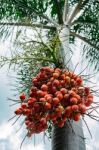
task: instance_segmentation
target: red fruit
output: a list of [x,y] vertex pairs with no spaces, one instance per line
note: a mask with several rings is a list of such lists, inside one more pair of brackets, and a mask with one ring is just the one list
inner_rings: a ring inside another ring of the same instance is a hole
[[50,73],[53,73],[54,71],[54,69],[52,68],[50,68]]
[[78,105],[72,105],[74,106],[70,106],[72,107],[72,111],[78,111],[78,107],[79,109]]
[[23,109],[20,108],[16,109],[14,113],[17,115],[21,115],[22,114],[22,110]]
[[60,94],[57,94],[57,98],[60,100],[64,99],[63,98],[63,96],[60,92]]
[[77,98],[78,101],[82,100],[81,99],[81,97],[77,94],[76,93],[73,97]]
[[33,84],[37,83],[38,81],[36,77],[33,77],[32,80]]
[[79,87],[78,89],[78,93],[81,94],[85,93],[84,92],[84,87]]
[[56,67],[55,72],[61,73],[62,72],[61,69],[57,68]]
[[41,118],[40,123],[43,127],[45,124],[46,126],[47,122],[46,118]]
[[74,79],[71,79],[71,85],[74,86],[75,86],[75,82],[76,83]]
[[47,110],[51,109],[51,104],[47,102],[46,102],[44,106],[45,109]]
[[85,104],[88,108],[93,102],[93,96],[89,96],[91,97],[88,97],[87,102],[86,100]]
[[46,99],[48,103],[52,103],[52,96],[48,95],[50,96],[46,96]]
[[47,82],[47,86],[50,87],[52,86],[52,83],[51,82]]
[[79,85],[81,85],[83,81],[82,80],[79,76],[76,80],[76,84]]
[[60,79],[65,80],[65,74],[62,74],[60,77]]
[[54,75],[53,76],[55,79],[59,77],[59,73],[57,72],[52,74]]
[[77,104],[78,101],[77,98],[73,97],[71,98],[70,99],[70,103],[73,104]]
[[53,124],[56,125],[58,123],[57,120],[53,120]]
[[58,125],[61,129],[64,125],[64,121],[59,121],[58,124]]
[[24,101],[26,97],[25,93],[22,93],[20,96],[21,101]]
[[88,95],[88,99],[91,98],[93,99],[93,95],[89,94],[91,95]]
[[75,91],[73,92],[77,93],[77,89],[78,88],[75,87],[71,88],[71,91]]
[[23,112],[24,115],[29,115],[31,112],[31,110],[29,109],[24,109]]
[[71,106],[67,106],[64,112],[65,117],[70,117],[70,116],[72,112],[72,107]]
[[27,106],[24,102],[23,104],[22,102],[21,107],[23,109],[27,108]]
[[37,113],[40,109],[40,105],[36,103],[35,103],[33,107],[34,107],[34,108]]
[[70,72],[69,70],[69,75],[67,76],[72,77],[73,76],[73,72]]
[[59,104],[60,101],[59,98],[55,97],[54,99],[53,97],[53,104],[55,105]]
[[46,92],[39,90],[38,89],[37,94],[39,97],[44,97],[46,93]]
[[56,114],[55,113],[51,113],[50,116],[51,121],[52,120],[56,120],[57,118]]
[[60,90],[63,95],[67,93],[68,90],[65,88],[61,88]]
[[46,101],[46,99],[42,97],[42,98],[39,99],[40,102],[45,103]]
[[55,94],[56,97],[58,94],[63,94],[59,91],[58,90]]
[[91,103],[87,101],[88,102],[85,102],[86,107],[88,107],[93,103]]
[[65,78],[65,82],[69,84],[71,79],[69,78],[71,77],[67,76]]
[[60,105],[61,106],[59,106],[54,110],[58,113],[61,113],[61,115],[64,110],[64,107]]
[[69,76],[69,71],[65,71],[64,74],[65,72],[65,76]]
[[54,81],[54,77],[51,77],[50,80],[50,82],[53,82]]
[[39,74],[39,78],[45,78],[46,76],[44,72],[42,72]]
[[65,94],[64,96],[64,100],[69,100],[69,94]]
[[33,107],[34,103],[34,101],[30,100],[28,100],[28,105],[29,107]]
[[79,107],[79,111],[80,109],[81,113],[85,113],[86,111],[86,106],[84,104],[80,104],[78,105]]
[[57,87],[61,84],[60,83],[59,80],[55,79],[53,82],[53,85]]
[[48,67],[44,67],[46,72],[51,72],[53,70]]
[[88,97],[88,100],[86,100],[92,104],[93,102],[93,97]]
[[34,94],[37,90],[37,87],[31,87],[31,90]]
[[36,97],[37,96],[37,92],[33,92],[31,90],[29,96],[32,97]]
[[68,93],[71,95],[69,96],[75,97],[76,93],[74,91],[70,90]]
[[65,80],[61,80],[60,83],[60,85],[64,87],[66,83],[65,84]]
[[48,86],[45,84],[44,83],[41,87],[42,92],[43,91],[47,91],[48,90]]
[[26,126],[28,126],[32,123],[28,120],[25,121]]
[[74,121],[79,121],[80,119],[81,114],[80,113],[76,113],[73,117]]
[[89,94],[90,92],[90,88],[89,87],[85,87],[85,89],[84,89],[86,94]]
[[50,88],[50,92],[53,94],[57,92],[57,88],[54,86],[53,86]]

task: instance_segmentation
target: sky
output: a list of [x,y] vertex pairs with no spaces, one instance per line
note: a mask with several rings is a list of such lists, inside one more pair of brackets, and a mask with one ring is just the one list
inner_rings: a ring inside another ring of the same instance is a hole
[[[11,89],[10,83],[13,83],[13,79],[8,76],[9,75],[8,70],[8,66],[6,66],[1,69],[0,70],[0,150],[19,150],[20,148],[20,144],[25,135],[25,129],[23,128],[17,133],[16,133],[17,131],[20,126],[20,119],[13,127],[12,125],[13,121],[9,122],[8,123],[8,119],[12,117],[13,115],[14,108],[9,106],[11,102],[7,101],[7,98],[12,96],[13,95],[13,91]],[[99,123],[95,121],[90,119],[91,118],[86,118],[88,124],[91,132],[92,134],[92,140],[85,125],[83,123],[83,128],[86,139],[86,146],[87,150],[99,150],[99,140],[98,142],[99,136]],[[37,136],[36,137],[36,143],[34,147],[34,138],[28,139],[27,138],[23,144],[22,149],[23,150],[31,150],[31,148],[34,150],[51,150],[51,144],[47,139],[45,143],[44,144],[43,135],[41,134]],[[9,41],[4,42],[6,43],[1,43],[0,46],[0,55],[9,53],[9,49],[10,49],[9,45]],[[73,60],[75,63],[75,64],[80,60],[80,56],[78,50],[79,47],[80,49],[80,44],[77,45],[79,45],[78,48],[74,48],[76,49],[76,54],[74,54]],[[99,87],[99,84],[98,77],[91,79],[97,82],[97,86]],[[14,74],[13,70],[11,73],[10,71],[10,75]],[[79,70],[78,68],[77,73]],[[82,66],[81,66],[82,68],[84,67]]]

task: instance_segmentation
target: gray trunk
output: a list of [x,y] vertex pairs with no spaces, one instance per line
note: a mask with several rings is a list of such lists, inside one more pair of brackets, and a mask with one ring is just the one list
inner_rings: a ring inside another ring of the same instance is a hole
[[[83,131],[82,126],[82,122],[81,120],[78,122],[73,121],[67,122],[66,122],[64,127],[62,128],[60,128],[56,126],[53,127],[52,138],[52,150],[84,150],[86,149],[85,144]],[[69,42],[69,29],[65,26],[60,32],[58,28],[59,37],[61,42],[61,48],[60,55],[64,60],[64,66],[70,67],[68,68],[71,70],[73,70],[73,65],[71,59],[70,61],[71,55],[70,57]],[[67,65],[68,60],[70,60],[68,64]]]
[[69,122],[66,122],[64,127],[62,128],[60,128],[56,126],[53,127],[52,138],[52,150],[84,150],[86,149],[85,146],[84,136],[83,133],[81,121],[76,123],[77,122],[72,121],[74,122],[67,123]]

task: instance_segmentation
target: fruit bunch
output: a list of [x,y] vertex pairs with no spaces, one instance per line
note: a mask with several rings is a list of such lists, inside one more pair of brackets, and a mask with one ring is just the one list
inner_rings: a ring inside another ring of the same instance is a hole
[[84,87],[83,83],[83,79],[79,76],[77,75],[73,72],[56,68],[43,67],[37,75],[37,76],[32,78],[32,81],[33,85],[30,90],[29,96],[27,99],[25,94],[23,92],[20,96],[21,104],[20,108],[16,109],[15,112],[16,115],[21,115],[25,116],[25,124],[28,131],[28,136],[30,136],[35,133],[39,133],[46,130],[48,126],[48,123],[51,123],[60,127],[63,127],[67,119],[71,119],[75,121],[79,121],[81,116],[82,115],[86,114],[88,107],[92,104],[93,100],[93,96],[89,87]]

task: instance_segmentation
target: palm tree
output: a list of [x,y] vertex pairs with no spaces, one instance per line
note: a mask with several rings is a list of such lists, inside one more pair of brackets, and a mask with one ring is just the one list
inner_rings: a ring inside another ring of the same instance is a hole
[[[55,38],[60,41],[58,43],[59,51],[55,51],[55,46],[54,48],[54,52],[52,56],[51,55],[52,62],[54,61],[57,65],[57,57],[54,56],[55,53],[59,53],[58,62],[62,62],[63,67],[69,67],[70,70],[73,70],[74,67],[71,58],[70,43],[74,43],[76,38],[80,39],[83,43],[83,47],[82,51],[83,55],[87,58],[90,63],[94,65],[95,69],[99,70],[98,62],[99,58],[99,54],[98,52],[99,48],[98,41],[99,37],[98,28],[98,22],[99,24],[98,15],[99,15],[98,10],[98,0],[53,0],[34,1],[26,0],[5,0],[5,2],[0,2],[0,8],[1,6],[0,13],[1,14],[0,21],[1,19],[0,23],[1,29],[0,27],[1,35],[4,39],[5,37],[3,36],[9,37],[7,36],[11,35],[12,31],[17,30],[16,33],[16,39],[14,40],[18,41],[18,38],[24,33],[26,28],[27,29],[36,30],[38,34],[39,40],[35,41],[36,40],[29,41],[28,39],[28,43],[36,43],[35,46],[40,45],[45,45],[52,55],[51,50],[53,53],[53,49],[48,42],[48,38],[53,39]],[[66,149],[73,150],[85,150],[85,144],[81,121],[77,123],[73,122],[66,122],[65,126],[61,129],[55,126],[53,127],[52,142],[52,150],[68,150]],[[46,31],[47,33],[46,39],[42,37],[41,32],[38,33],[37,28],[41,29]],[[36,56],[36,61],[41,61],[39,60],[41,59]],[[4,59],[0,58],[4,61],[8,62],[8,60],[3,58]],[[12,59],[14,64],[15,63],[16,63],[15,59]],[[18,55],[17,59],[20,59],[20,55]],[[50,56],[48,52],[46,56]],[[52,41],[51,39],[50,44]],[[43,41],[46,40],[46,42]],[[25,59],[24,57],[23,60]]]

